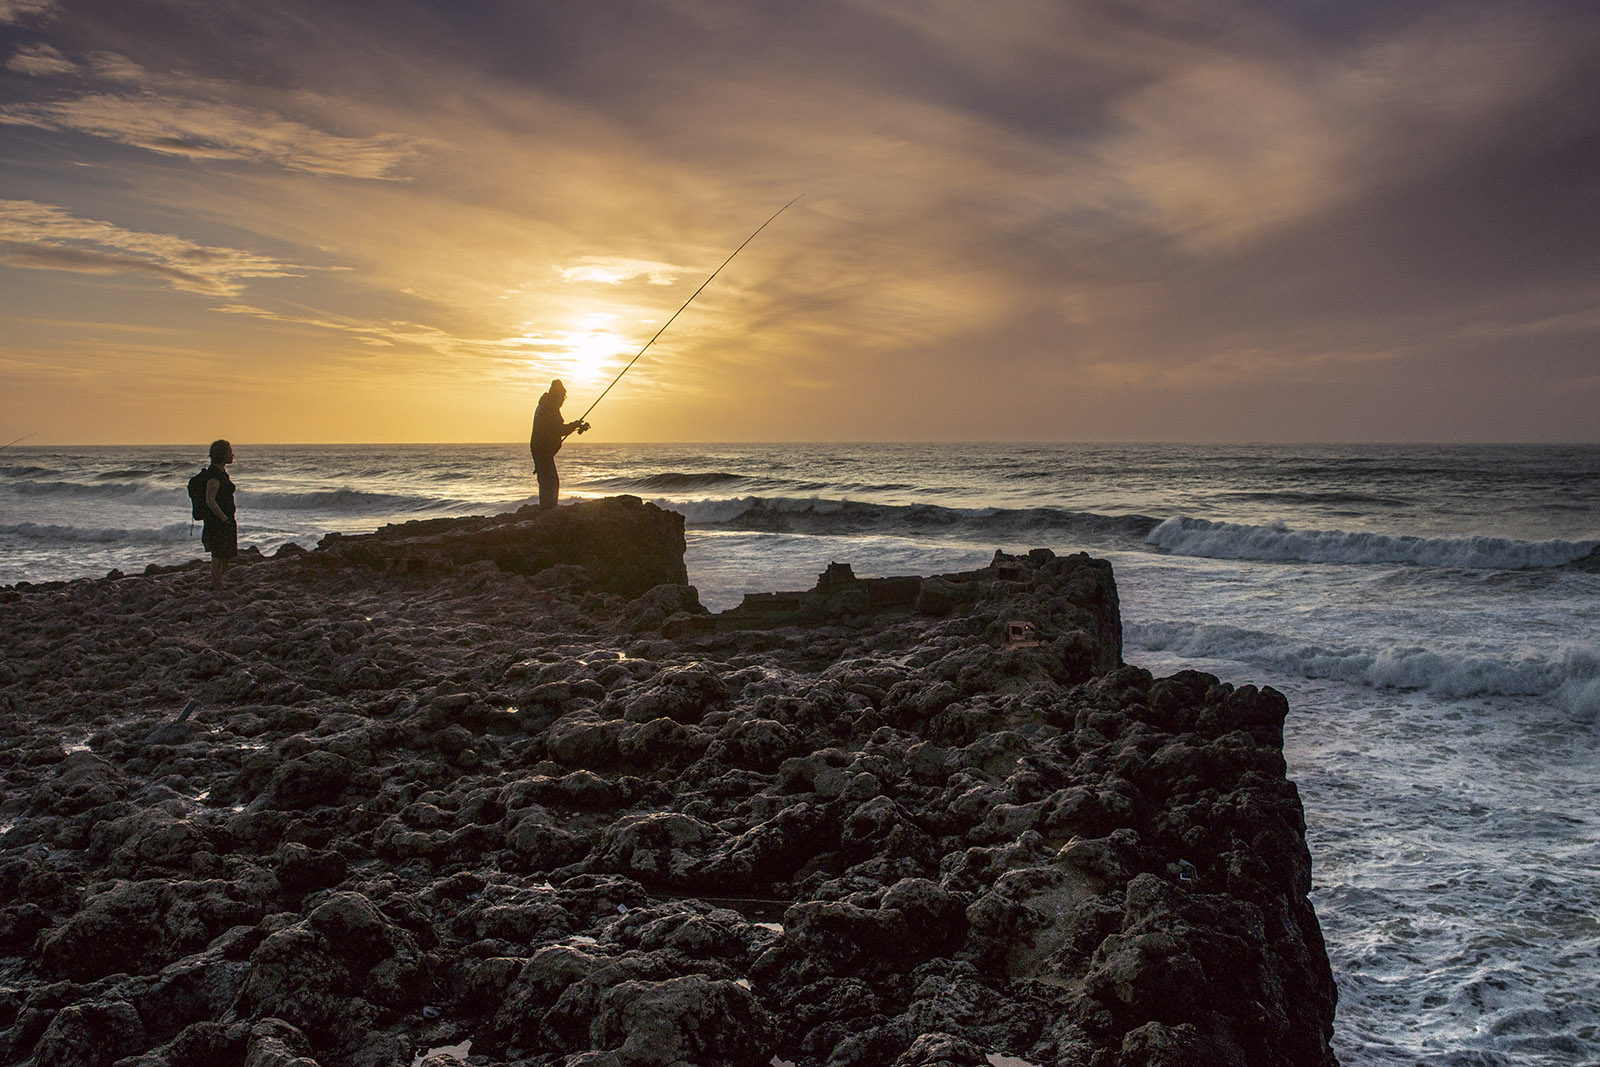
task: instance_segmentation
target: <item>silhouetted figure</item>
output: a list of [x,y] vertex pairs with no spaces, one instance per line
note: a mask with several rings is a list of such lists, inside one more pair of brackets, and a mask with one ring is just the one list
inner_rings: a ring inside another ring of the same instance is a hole
[[202,544],[212,555],[211,570],[213,590],[222,589],[222,575],[229,561],[238,554],[238,536],[236,519],[235,486],[225,470],[226,465],[235,460],[229,441],[220,439],[212,443],[209,450],[210,466],[206,472],[205,492],[206,512],[203,523]]
[[589,429],[589,424],[580,420],[568,423],[562,421],[561,407],[566,397],[566,390],[561,380],[556,379],[538,402],[533,422],[530,446],[538,482],[541,509],[556,507],[559,490],[559,479],[554,458],[567,436],[575,432],[581,433]]

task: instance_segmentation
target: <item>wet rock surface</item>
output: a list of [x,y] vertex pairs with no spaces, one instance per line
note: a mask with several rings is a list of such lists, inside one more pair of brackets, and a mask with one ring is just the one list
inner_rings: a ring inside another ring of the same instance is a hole
[[1282,761],[1283,697],[1192,672],[1161,679],[1121,662],[1115,583],[1105,562],[1038,551],[924,585],[932,594],[825,612],[803,626],[692,628],[699,601],[679,580],[628,593],[570,563],[523,574],[482,559],[456,564],[441,547],[426,567],[381,566],[347,551],[294,552],[235,568],[217,597],[202,566],[139,577],[0,590],[0,776],[0,1062],[43,1065],[395,1065],[447,1045],[436,1061],[574,1067],[767,1064],[979,1067],[995,1052],[1036,1065],[1327,1065],[1335,991],[1312,907],[1302,808]]

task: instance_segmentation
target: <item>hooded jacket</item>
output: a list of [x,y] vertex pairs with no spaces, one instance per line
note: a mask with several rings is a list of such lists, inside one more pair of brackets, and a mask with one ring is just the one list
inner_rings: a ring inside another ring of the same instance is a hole
[[566,397],[546,391],[538,402],[533,422],[529,450],[536,455],[553,456],[561,449],[567,428],[561,417],[561,405]]

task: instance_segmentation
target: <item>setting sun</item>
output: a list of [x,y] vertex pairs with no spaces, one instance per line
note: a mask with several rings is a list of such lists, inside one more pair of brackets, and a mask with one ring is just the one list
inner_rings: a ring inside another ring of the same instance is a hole
[[557,333],[554,341],[559,350],[543,361],[561,369],[556,376],[566,379],[569,387],[599,384],[620,369],[620,360],[628,351],[628,341],[602,324],[613,321],[616,316],[604,313],[592,313],[583,317],[586,324],[576,329]]

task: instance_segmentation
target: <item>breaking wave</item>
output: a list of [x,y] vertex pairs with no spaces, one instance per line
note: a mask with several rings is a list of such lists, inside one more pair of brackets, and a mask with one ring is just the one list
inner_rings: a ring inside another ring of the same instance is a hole
[[1526,653],[1503,657],[1406,645],[1376,649],[1357,646],[1299,643],[1280,635],[1234,625],[1173,621],[1142,623],[1124,621],[1124,634],[1131,658],[1136,661],[1138,650],[1170,652],[1189,658],[1242,662],[1288,675],[1353,683],[1373,688],[1428,692],[1431,696],[1452,699],[1492,696],[1543,698],[1585,720],[1600,718],[1600,646],[1570,644],[1558,647],[1549,654]]
[[341,515],[359,515],[457,509],[471,505],[460,500],[417,495],[368,492],[343,487],[335,489],[293,493],[240,490],[238,496],[241,508],[290,511],[306,510]]
[[1158,519],[1140,515],[1109,515],[1048,507],[1018,509],[996,508],[958,508],[929,504],[892,505],[815,497],[746,497],[690,501],[655,501],[662,506],[683,514],[690,526],[715,527],[729,530],[827,535],[980,536],[1050,535],[1120,540],[1138,543],[1158,524]]
[[155,542],[175,542],[198,536],[195,532],[199,525],[187,521],[154,528],[86,527],[56,524],[23,523],[0,526],[0,535],[45,541],[90,543]]
[[1281,524],[1243,525],[1179,516],[1162,521],[1147,534],[1147,543],[1175,555],[1214,558],[1340,564],[1402,564],[1471,569],[1522,569],[1566,566],[1593,556],[1600,547],[1600,541],[1521,541],[1490,537],[1425,537],[1331,530],[1296,530]]
[[[474,506],[468,501],[424,495],[362,491],[347,487],[291,492],[260,490],[245,486],[239,489],[237,499],[242,510],[312,511],[334,515],[360,515],[455,509]],[[54,500],[101,501],[168,508],[187,514],[189,507],[185,483],[164,484],[141,481],[97,481],[90,483],[63,481],[26,482],[8,487],[9,493],[43,502]]]
[[722,488],[747,483],[751,480],[745,476],[726,472],[671,472],[642,476],[618,476],[590,481],[588,486],[626,492],[640,493]]
[[20,497],[51,499],[102,499],[128,503],[163,504],[182,499],[187,491],[182,484],[167,486],[154,485],[144,481],[96,481],[89,483],[66,481],[36,481],[22,482],[8,487],[8,493]]

